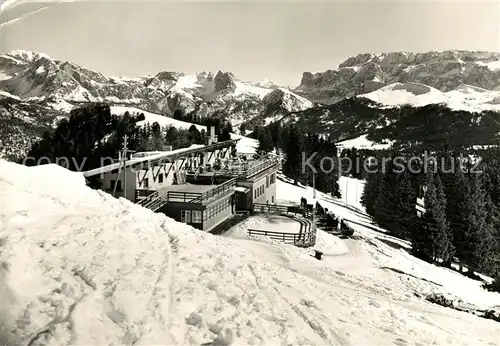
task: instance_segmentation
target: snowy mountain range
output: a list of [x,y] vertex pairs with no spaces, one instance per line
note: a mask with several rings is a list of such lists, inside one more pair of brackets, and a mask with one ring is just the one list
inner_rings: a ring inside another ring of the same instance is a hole
[[460,89],[464,84],[490,90],[500,91],[500,53],[492,52],[453,51],[414,53],[397,52],[378,54],[361,54],[349,58],[340,64],[338,69],[313,74],[309,72],[304,72],[300,86],[294,91],[313,101],[325,103],[334,103],[346,97],[369,93],[394,83],[417,83],[426,85],[444,92]]
[[273,83],[266,81],[266,87],[255,86],[238,80],[232,73],[220,71],[216,74],[205,72],[188,75],[177,72],[162,71],[155,75],[133,78],[110,77],[72,63],[54,60],[44,54],[21,51],[14,51],[0,56],[0,86],[3,91],[27,101],[34,101],[50,99],[57,102],[64,101],[71,103],[86,102],[108,102],[116,104],[128,104],[137,106],[151,112],[171,116],[178,109],[182,109],[186,114],[195,111],[205,114],[210,114],[216,111],[224,111],[231,115],[231,120],[237,122],[259,113],[263,97],[272,91]]
[[[393,120],[377,121],[379,110],[386,113],[385,108],[420,107],[436,104],[443,104],[453,110],[476,112],[487,110],[500,111],[500,53],[454,51],[419,53],[360,54],[340,64],[338,69],[314,74],[305,71],[299,88],[280,87],[268,80],[254,84],[239,80],[230,72],[184,74],[180,72],[162,71],[153,76],[131,78],[107,76],[71,62],[55,60],[45,54],[25,51],[15,51],[0,55],[0,140],[9,151],[9,157],[22,155],[33,139],[39,138],[44,131],[54,127],[59,119],[66,117],[75,106],[90,102],[106,102],[116,106],[126,106],[171,118],[177,110],[200,117],[221,116],[230,120],[235,129],[244,122],[250,130],[256,125],[266,125],[284,118],[295,121],[306,130],[338,135],[339,140],[369,134],[361,130],[375,124],[378,129],[385,126]],[[365,100],[373,101],[370,105],[374,110],[360,124],[355,108],[367,108]],[[345,128],[345,121],[352,125],[353,130]]]
[[110,77],[72,63],[55,60],[44,54],[24,51],[16,51],[0,55],[0,126],[0,138],[12,153],[22,152],[29,146],[30,138],[38,138],[43,131],[54,126],[58,119],[67,115],[76,106],[90,102],[105,102],[117,106],[128,106],[171,118],[176,110],[181,110],[186,114],[195,113],[200,117],[224,114],[234,126],[258,116],[265,120],[267,109],[281,109],[287,112],[302,110],[313,104],[285,88],[280,88],[268,81],[261,82],[267,87],[258,86],[238,80],[232,73],[220,71],[216,73],[204,72],[188,75],[182,73],[163,71],[155,75],[134,78]]

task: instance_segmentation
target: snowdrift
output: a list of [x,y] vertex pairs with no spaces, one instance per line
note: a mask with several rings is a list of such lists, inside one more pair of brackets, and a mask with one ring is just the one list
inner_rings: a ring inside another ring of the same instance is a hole
[[421,344],[492,345],[498,342],[500,324],[465,313],[443,308],[418,299],[393,274],[374,268],[366,245],[348,243],[348,252],[342,259],[335,256],[320,262],[298,249],[248,240],[219,237],[204,233],[121,199],[117,200],[102,192],[87,188],[80,174],[69,172],[57,166],[23,167],[1,160],[0,168],[2,236],[7,240],[1,248],[4,265],[1,296],[3,337],[9,344],[40,345],[202,345],[281,345],[286,344],[331,345]]

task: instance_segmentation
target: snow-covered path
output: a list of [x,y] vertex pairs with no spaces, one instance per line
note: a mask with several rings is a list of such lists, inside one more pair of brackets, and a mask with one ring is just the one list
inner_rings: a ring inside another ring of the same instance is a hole
[[407,281],[406,277],[381,267],[390,257],[404,264],[404,253],[390,252],[392,248],[364,233],[367,241],[346,242],[325,233],[318,236],[318,245],[325,249],[324,261],[316,261],[310,251],[276,243],[216,236],[204,233],[128,202],[85,187],[81,176],[53,166],[27,168],[0,160],[0,176],[2,236],[8,238],[1,255],[8,266],[3,286],[10,296],[2,294],[1,326],[12,332],[24,345],[37,338],[33,345],[292,345],[498,345],[499,323],[427,303],[414,295],[415,291],[426,288]]

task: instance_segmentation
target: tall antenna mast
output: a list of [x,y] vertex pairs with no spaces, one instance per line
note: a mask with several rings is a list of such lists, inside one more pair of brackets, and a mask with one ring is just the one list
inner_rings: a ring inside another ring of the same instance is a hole
[[124,196],[122,197],[126,198],[126,167],[127,153],[129,152],[133,152],[132,150],[128,150],[127,148],[128,144],[128,137],[126,134],[124,137],[122,152],[119,152],[119,158],[120,164],[118,168],[117,177],[115,181],[114,189],[113,190],[113,196],[115,197],[116,193],[117,185],[118,184],[121,167],[123,165],[124,178],[123,179],[123,188]]

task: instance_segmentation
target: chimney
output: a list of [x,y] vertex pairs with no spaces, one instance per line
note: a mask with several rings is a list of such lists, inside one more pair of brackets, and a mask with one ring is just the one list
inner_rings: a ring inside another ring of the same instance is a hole
[[215,126],[211,126],[210,129],[210,136],[212,143],[216,142],[215,130]]
[[215,134],[215,126],[207,126],[208,134],[206,144],[209,145],[210,145],[217,142],[217,138]]

